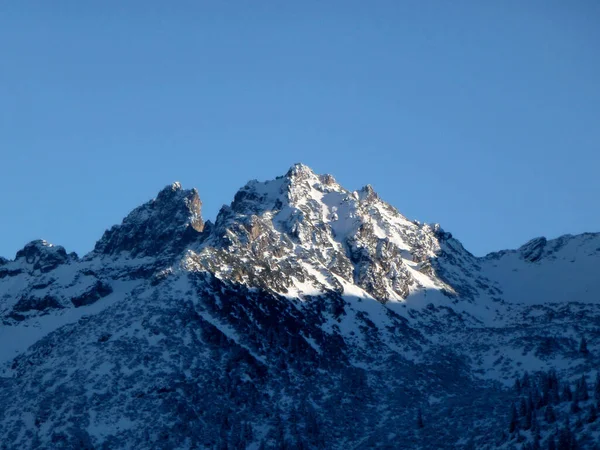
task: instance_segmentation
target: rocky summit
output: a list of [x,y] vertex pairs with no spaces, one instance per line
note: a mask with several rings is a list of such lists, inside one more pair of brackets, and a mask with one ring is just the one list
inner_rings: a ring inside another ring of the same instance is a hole
[[29,243],[11,260],[0,257],[0,448],[7,449],[462,449],[545,449],[600,448],[600,372],[600,234],[567,235],[556,239],[537,238],[517,249],[475,257],[442,227],[410,220],[380,198],[371,186],[350,192],[329,175],[319,175],[300,163],[274,181],[249,181],[221,211],[214,222],[202,220],[200,194],[175,182],[104,233],[91,252],[82,257],[41,240]]

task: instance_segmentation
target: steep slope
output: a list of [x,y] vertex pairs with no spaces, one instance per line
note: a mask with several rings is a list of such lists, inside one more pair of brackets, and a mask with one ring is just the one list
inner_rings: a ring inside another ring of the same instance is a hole
[[[346,190],[329,175],[318,175],[299,163],[283,176],[268,182],[251,181],[219,213],[214,224],[202,220],[199,193],[173,183],[105,233],[90,254],[80,258],[44,241],[34,241],[18,252],[14,261],[0,259],[0,385],[0,446],[7,448],[237,448],[345,448],[448,448],[524,446],[536,438],[531,430],[507,432],[515,377],[556,369],[564,380],[594,376],[599,361],[600,289],[600,233],[534,240],[521,248],[476,258],[441,227],[409,220],[378,197],[370,185],[357,191]],[[591,442],[599,424],[589,422],[576,431],[581,445]],[[551,424],[543,424],[538,432],[543,442],[554,432]],[[416,411],[422,411],[427,427],[419,428]]]
[[183,190],[180,183],[176,182],[160,191],[156,198],[135,209],[123,220],[122,224],[114,226],[105,232],[104,236],[97,242],[92,255],[112,255],[126,253],[134,257],[148,256],[157,257],[168,256],[181,251],[187,244],[195,240],[204,227],[204,223],[201,216],[201,203],[198,193],[195,189],[189,190]]

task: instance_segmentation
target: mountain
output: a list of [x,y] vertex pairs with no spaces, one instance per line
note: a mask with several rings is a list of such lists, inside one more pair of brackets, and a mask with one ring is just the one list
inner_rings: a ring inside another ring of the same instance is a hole
[[567,235],[553,240],[535,239],[518,249],[475,257],[442,227],[409,220],[380,198],[370,185],[352,192],[339,185],[331,175],[319,175],[299,163],[282,176],[267,182],[250,181],[219,213],[214,223],[202,220],[200,194],[175,182],[103,234],[92,252],[82,257],[41,240],[28,243],[11,261],[0,257],[0,448],[177,449],[204,448],[229,449],[504,448],[596,448],[600,439],[600,421],[593,416],[600,398],[600,234]]

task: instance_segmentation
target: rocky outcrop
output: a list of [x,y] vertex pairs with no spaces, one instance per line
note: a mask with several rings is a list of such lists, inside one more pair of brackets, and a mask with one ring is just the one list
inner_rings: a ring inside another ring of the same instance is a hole
[[15,260],[24,262],[30,270],[38,271],[42,273],[46,273],[51,271],[60,265],[68,263],[69,261],[76,260],[77,256],[73,253],[69,255],[62,246],[55,246],[43,240],[36,240],[29,243],[22,249],[17,252]]
[[150,201],[134,210],[123,220],[122,224],[113,226],[96,244],[94,254],[113,255],[125,252],[134,257],[173,255],[195,240],[205,227],[201,215],[201,209],[202,203],[196,190],[183,190],[179,183],[174,183],[160,191],[156,199]]
[[20,313],[32,311],[45,311],[49,309],[58,309],[62,308],[61,302],[56,296],[50,295],[45,295],[42,297],[31,295],[21,297],[17,303],[13,306],[13,311]]
[[98,279],[94,284],[79,295],[75,296],[70,299],[72,303],[76,308],[78,307],[90,305],[113,292],[111,285]]
[[519,250],[524,260],[531,262],[535,262],[541,259],[542,256],[547,243],[547,239],[543,237],[539,237],[531,240],[520,248]]

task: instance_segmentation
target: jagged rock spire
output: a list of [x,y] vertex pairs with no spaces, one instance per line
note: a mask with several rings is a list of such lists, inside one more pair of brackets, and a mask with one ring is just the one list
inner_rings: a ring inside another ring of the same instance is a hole
[[296,163],[291,166],[285,176],[288,178],[299,177],[304,177],[315,176],[314,171],[309,167],[301,163]]
[[122,224],[113,226],[110,230],[107,230],[95,246],[94,253],[114,254],[126,251],[133,256],[155,256],[162,253],[171,253],[180,249],[195,238],[205,228],[201,215],[202,202],[196,189],[184,190],[178,181],[161,190],[156,198],[135,209],[123,220]]

